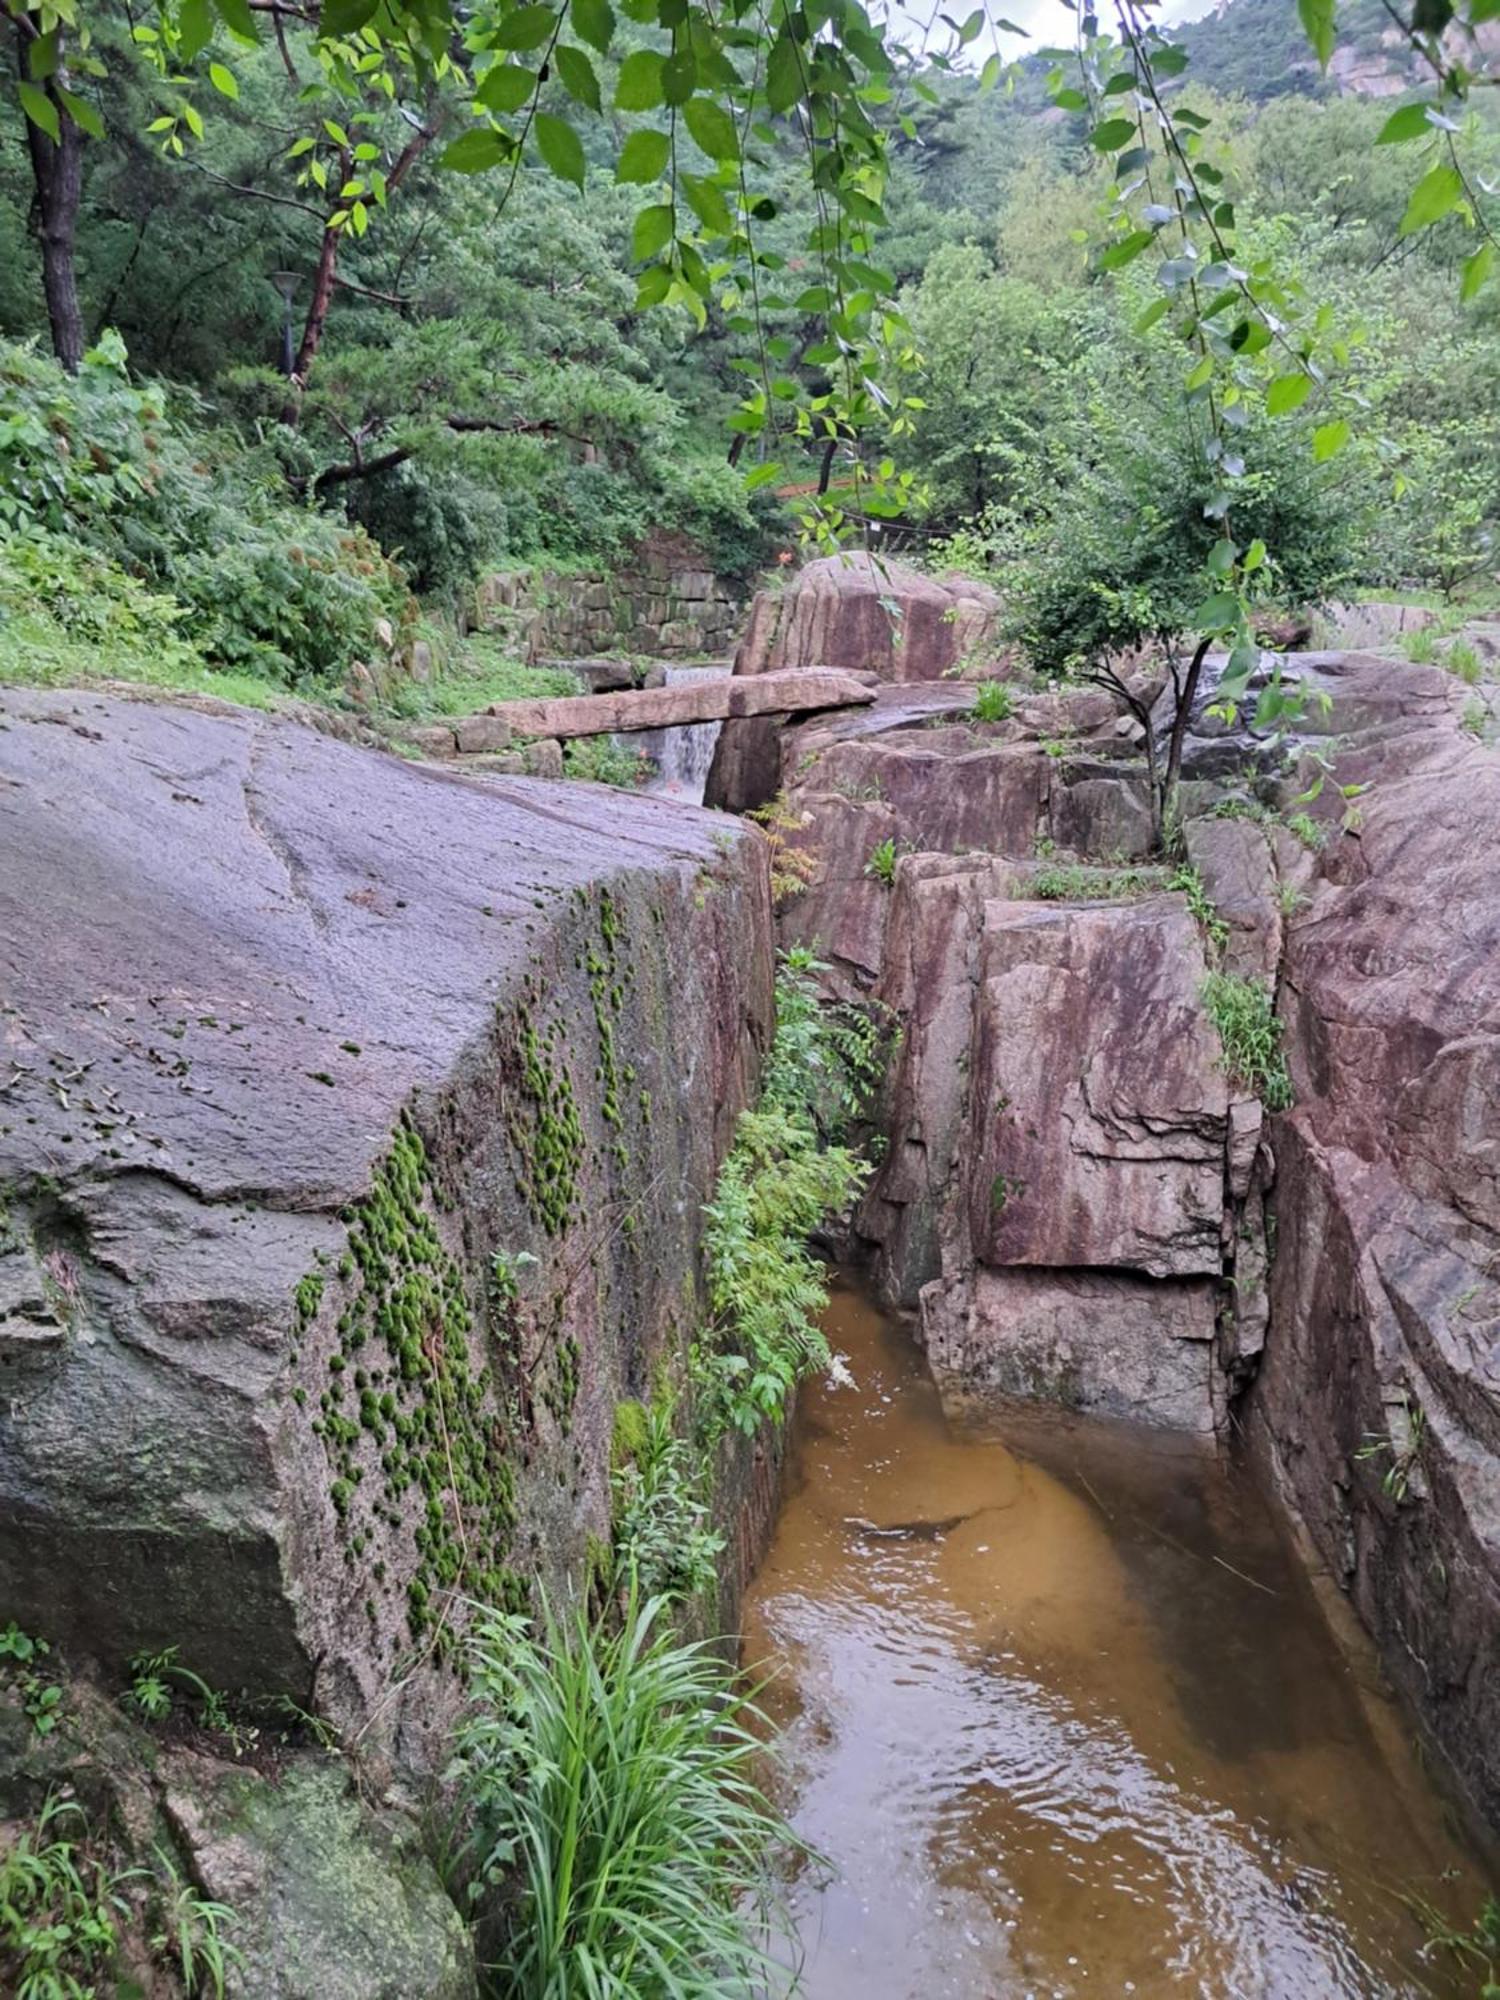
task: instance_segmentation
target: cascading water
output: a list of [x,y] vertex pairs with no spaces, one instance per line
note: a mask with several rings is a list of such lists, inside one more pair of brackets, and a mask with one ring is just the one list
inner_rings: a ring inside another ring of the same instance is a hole
[[[628,751],[644,751],[651,761],[655,772],[642,789],[652,794],[671,797],[688,803],[701,804],[722,723],[710,722],[675,726],[640,732],[618,739]],[[727,662],[702,662],[690,665],[668,665],[663,671],[666,686],[727,675],[732,670]]]

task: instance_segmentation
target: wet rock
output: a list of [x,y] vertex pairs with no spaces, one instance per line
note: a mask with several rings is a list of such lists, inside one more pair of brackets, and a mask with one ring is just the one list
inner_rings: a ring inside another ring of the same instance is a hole
[[958,577],[940,581],[895,562],[882,562],[858,553],[809,562],[785,587],[758,593],[735,664],[736,675],[754,675],[788,667],[830,666],[875,673],[881,680],[933,682],[976,654],[996,661],[999,651],[1000,599],[988,586]]
[[967,1279],[933,1282],[921,1294],[921,1336],[947,1412],[955,1420],[991,1418],[1006,1401],[1052,1403],[1068,1409],[1190,1433],[1211,1434],[1214,1428],[1212,1339],[1215,1325],[1215,1285],[1207,1279],[1164,1284],[1117,1272],[982,1268]]
[[1500,1217],[1500,766],[1458,728],[1459,693],[1434,671],[1366,658],[1331,675],[1351,725],[1334,766],[1339,784],[1367,785],[1345,830],[1331,829],[1305,904],[1288,920],[1282,996],[1297,1109],[1273,1123],[1275,1252],[1270,1271],[1270,1325],[1251,1411],[1290,1498],[1378,1640],[1390,1671],[1425,1715],[1492,1820],[1500,1817]]
[[699,1221],[767,1032],[771,959],[765,845],[753,829],[603,788],[561,788],[373,755],[262,714],[13,689],[0,696],[0,933],[6,966],[0,1148],[7,1337],[0,1352],[0,1603],[22,1626],[111,1665],[168,1645],[209,1682],[369,1728],[366,1752],[418,1772],[434,1767],[457,1692],[441,1656],[465,1617],[452,1585],[504,1596],[538,1568],[555,1590],[583,1573],[589,1535],[608,1535],[612,1407],[692,1326]]
[[1137,904],[1085,907],[990,902],[984,907],[968,1115],[963,1259],[994,1265],[1115,1267],[1165,1277],[1218,1274],[1229,1097],[1217,1042],[1199,999],[1206,968],[1196,927],[1177,898],[1156,897]]
[[359,1799],[348,1770],[333,1760],[300,1758],[274,1779],[180,1749],[162,1758],[157,1778],[169,1824],[205,1894],[235,1911],[234,1938],[244,1960],[225,1983],[228,2000],[438,2000],[475,2000],[478,1990],[472,1938],[406,1817],[372,1809]]
[[1281,956],[1282,920],[1278,894],[1278,871],[1272,838],[1260,824],[1249,818],[1208,817],[1188,820],[1182,833],[1188,861],[1202,880],[1207,897],[1229,929],[1224,953],[1226,970],[1243,977],[1274,983]]

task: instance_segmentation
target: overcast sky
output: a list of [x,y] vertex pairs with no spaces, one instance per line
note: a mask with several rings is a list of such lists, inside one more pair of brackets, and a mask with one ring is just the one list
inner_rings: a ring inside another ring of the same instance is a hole
[[[1017,56],[1044,46],[1071,46],[1074,33],[1074,16],[1057,0],[988,0],[993,17],[1010,19],[1027,32],[1028,40],[1007,36],[1002,37],[1002,47],[1008,56]],[[1170,24],[1196,19],[1211,10],[1215,0],[1165,0],[1155,14],[1159,23]],[[892,0],[891,11],[895,17],[924,28],[931,15],[932,0]],[[955,20],[963,20],[976,0],[937,0],[941,10]],[[1097,0],[1102,27],[1111,19],[1110,0]],[[977,46],[984,52],[991,46],[986,32]],[[940,28],[934,40],[940,40],[943,32]]]

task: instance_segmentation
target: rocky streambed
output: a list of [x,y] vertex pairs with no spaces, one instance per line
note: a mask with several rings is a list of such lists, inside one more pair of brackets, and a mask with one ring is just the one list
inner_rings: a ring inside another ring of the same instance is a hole
[[[881,677],[872,699],[798,722],[770,697],[729,702],[707,796],[764,824],[610,790],[381,757],[287,722],[218,707],[15,690],[0,699],[0,1659],[0,1818],[26,1824],[62,1787],[126,1855],[163,1854],[239,1919],[235,2000],[469,2000],[479,1986],[472,1936],[436,1867],[431,1814],[463,1687],[455,1666],[473,1599],[511,1606],[596,1589],[611,1533],[616,1412],[685,1380],[705,1305],[701,1218],[767,1050],[777,945],[816,947],[828,992],[898,1030],[875,1124],[881,1157],[844,1248],[925,1351],[846,1304],[856,1388],[812,1392],[776,1551],[758,1583],[749,1649],[790,1659],[807,1827],[841,1860],[843,1888],[800,1906],[833,1940],[820,1993],[1134,1989],[1275,1994],[1425,1992],[1400,1894],[1448,1880],[1447,1915],[1473,1915],[1470,1853],[1405,1752],[1383,1671],[1490,1823],[1500,1822],[1500,1065],[1500,774],[1441,672],[1370,654],[1305,655],[1302,736],[1274,746],[1197,714],[1188,738],[1181,857],[1154,858],[1139,729],[1100,692],[1035,690],[997,653],[992,593],[821,563],[754,609],[734,677],[833,666]],[[725,1445],[714,1490],[726,1629],[776,1508],[778,1440]],[[165,1654],[256,1720],[162,1732],[129,1693]],[[1297,1525],[1373,1640],[1380,1664],[1330,1638],[1263,1494]],[[975,659],[1007,690],[974,715]],[[1244,1060],[1245,1021],[1286,1074]]]

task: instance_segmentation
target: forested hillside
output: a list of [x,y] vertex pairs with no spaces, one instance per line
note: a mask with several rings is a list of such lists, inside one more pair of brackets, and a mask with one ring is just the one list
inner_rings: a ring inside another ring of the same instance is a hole
[[[85,671],[93,648],[183,674],[224,671],[284,685],[335,684],[382,620],[451,619],[482,572],[524,564],[619,566],[650,528],[680,530],[720,575],[749,576],[795,536],[781,493],[843,479],[852,459],[912,478],[886,540],[1013,576],[1063,656],[1091,639],[1054,621],[1081,590],[1194,590],[1183,564],[1214,540],[1198,503],[1194,409],[1174,393],[1181,351],[1167,326],[1142,328],[1157,280],[1144,264],[1112,273],[1098,251],[1111,183],[1085,112],[1053,104],[1043,57],[1004,77],[909,56],[887,112],[891,164],[877,253],[908,322],[894,423],[839,441],[804,437],[776,479],[751,493],[733,414],[749,380],[813,409],[832,379],[821,293],[804,248],[819,199],[794,143],[771,135],[761,163],[778,192],[764,202],[758,348],[740,294],[708,274],[703,304],[639,306],[639,281],[671,212],[639,205],[667,161],[630,67],[651,36],[632,21],[583,78],[562,64],[537,101],[561,113],[597,97],[602,115],[578,119],[553,170],[528,155],[497,176],[450,170],[476,138],[436,85],[420,106],[330,82],[293,14],[253,48],[219,35],[209,91],[182,91],[152,62],[151,29],[110,5],[98,10],[83,98],[74,261],[85,359],[71,380],[52,357],[43,250],[49,237],[20,99],[0,99],[0,309],[7,408],[0,443],[4,671]],[[1245,263],[1262,260],[1333,329],[1341,409],[1359,410],[1347,448],[1320,464],[1307,446],[1327,402],[1247,426],[1245,527],[1277,552],[1279,596],[1304,601],[1361,588],[1456,591],[1488,579],[1500,499],[1500,331],[1493,287],[1460,308],[1457,275],[1475,234],[1464,213],[1404,236],[1411,149],[1375,143],[1393,107],[1337,94],[1298,37],[1292,0],[1236,0],[1179,37],[1191,58],[1174,99],[1211,118],[1208,154],[1232,195]],[[1461,124],[1473,187],[1500,166],[1500,131],[1480,92]],[[725,199],[707,152],[681,132],[686,194],[711,223]],[[1358,9],[1345,35],[1379,37]]]

